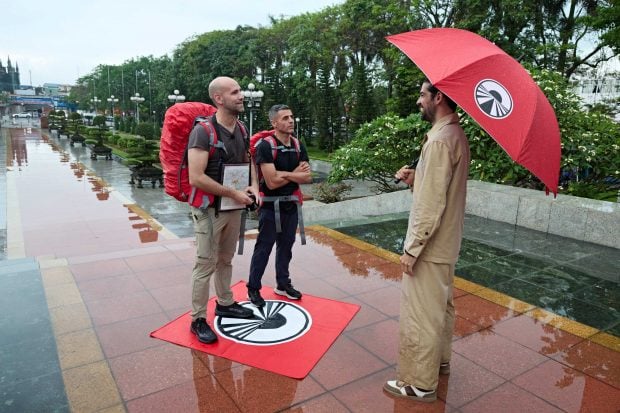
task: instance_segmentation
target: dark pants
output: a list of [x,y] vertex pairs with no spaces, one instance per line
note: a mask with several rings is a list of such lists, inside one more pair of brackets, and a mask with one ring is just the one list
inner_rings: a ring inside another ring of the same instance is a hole
[[261,208],[259,211],[259,232],[252,257],[250,271],[249,280],[247,284],[248,288],[259,290],[262,286],[261,281],[271,253],[274,243],[276,244],[276,264],[275,262],[277,287],[283,287],[290,283],[289,264],[292,257],[292,248],[295,241],[298,219],[297,209],[287,213],[280,211],[281,225],[282,232],[277,233],[275,223],[275,214],[273,210]]

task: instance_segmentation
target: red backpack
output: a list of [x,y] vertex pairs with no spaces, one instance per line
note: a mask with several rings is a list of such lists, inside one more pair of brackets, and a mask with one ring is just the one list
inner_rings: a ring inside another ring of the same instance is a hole
[[[209,117],[215,114],[217,110],[214,106],[198,102],[185,102],[173,105],[166,112],[160,142],[160,161],[164,174],[164,188],[166,193],[180,201],[190,203],[193,207],[204,208],[214,203],[216,197],[190,185],[187,161],[189,136],[195,124],[201,124],[209,134],[209,158],[213,156],[218,148],[225,150],[223,143],[218,141],[217,132]],[[243,135],[247,136],[245,126],[238,120]]]

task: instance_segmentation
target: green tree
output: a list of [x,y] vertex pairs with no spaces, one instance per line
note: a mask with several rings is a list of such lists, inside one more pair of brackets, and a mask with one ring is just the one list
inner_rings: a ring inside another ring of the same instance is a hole
[[152,140],[154,136],[154,132],[153,125],[154,124],[143,122],[136,126],[136,135],[141,136],[148,140]]
[[422,120],[419,114],[415,113],[405,118],[401,118],[392,114],[383,115],[364,125],[357,131],[353,141],[337,150],[332,157],[332,170],[328,179],[331,184],[347,179],[367,180],[376,183],[379,192],[388,192],[398,188],[393,183],[393,173],[405,164],[410,164],[412,159],[420,152],[420,142],[430,125]]

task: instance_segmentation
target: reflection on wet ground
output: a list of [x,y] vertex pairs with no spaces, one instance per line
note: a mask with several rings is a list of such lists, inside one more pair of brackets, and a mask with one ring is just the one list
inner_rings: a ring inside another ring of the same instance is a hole
[[[383,382],[396,376],[399,306],[401,274],[394,251],[399,241],[370,243],[323,226],[307,228],[308,245],[295,245],[291,271],[295,286],[307,294],[358,304],[362,308],[305,380],[295,380],[150,338],[149,333],[188,310],[195,248],[192,238],[181,234],[191,231],[185,206],[164,196],[160,188],[133,189],[129,184],[129,170],[116,161],[90,160],[88,148],[70,147],[66,138],[40,138],[37,130],[0,130],[0,201],[0,233],[5,250],[0,265],[0,312],[0,391],[2,412],[50,411],[129,412],[496,412],[617,412],[620,408],[620,340],[598,328],[555,315],[543,305],[556,289],[574,300],[555,311],[576,311],[574,302],[617,308],[617,292],[598,290],[576,271],[602,281],[615,282],[599,259],[608,252],[600,247],[589,250],[580,245],[552,247],[533,234],[509,235],[506,230],[468,220],[468,228],[489,232],[469,233],[458,269],[477,268],[457,280],[455,292],[456,322],[450,376],[441,376],[437,402],[430,405],[393,399],[382,391]],[[540,302],[533,304],[495,290],[518,280],[541,289]],[[246,254],[234,258],[233,283],[246,279],[255,238],[246,237]],[[263,282],[268,286],[274,282],[274,266],[270,262]],[[549,283],[549,274],[559,277],[561,284]],[[494,288],[485,288],[480,282],[491,279]],[[406,227],[382,231],[403,234]],[[600,317],[600,325],[612,325]]]
[[[459,277],[490,288],[542,308],[620,337],[620,290],[618,285],[620,274],[620,250],[547,234],[473,216],[466,216],[465,232],[456,271]],[[337,226],[337,230],[398,254],[402,249],[408,218],[403,215],[391,220],[343,227]]]

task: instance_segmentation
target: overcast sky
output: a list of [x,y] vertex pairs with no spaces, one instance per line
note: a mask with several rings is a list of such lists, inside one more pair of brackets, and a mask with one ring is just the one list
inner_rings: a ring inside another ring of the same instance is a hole
[[240,25],[269,26],[269,16],[288,17],[308,12],[314,12],[345,1],[341,0],[258,0],[218,1],[178,0],[19,0],[3,3],[0,25],[0,60],[6,68],[8,57],[19,66],[21,84],[65,83],[72,84],[81,76],[88,74],[99,64],[118,65],[134,57],[152,55],[156,57],[171,53],[177,45],[194,35],[215,30],[233,29]]

